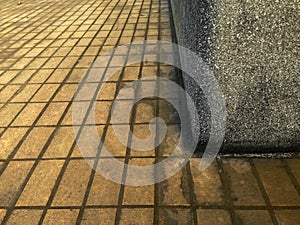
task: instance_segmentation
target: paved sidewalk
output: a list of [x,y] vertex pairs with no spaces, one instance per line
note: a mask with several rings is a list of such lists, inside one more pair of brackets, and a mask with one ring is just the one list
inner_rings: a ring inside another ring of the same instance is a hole
[[[150,40],[173,41],[168,0],[76,0],[72,1],[60,0],[40,1],[28,0],[20,2],[8,0],[0,2],[0,165],[0,221],[4,224],[22,225],[43,224],[169,224],[229,225],[234,224],[257,225],[272,224],[293,225],[300,224],[300,159],[267,159],[219,158],[204,172],[198,171],[199,159],[194,158],[176,174],[167,180],[157,184],[140,187],[131,187],[114,183],[102,177],[89,167],[78,148],[74,139],[72,124],[72,101],[79,82],[93,61],[100,55],[117,46],[137,41]],[[141,101],[132,110],[129,123],[134,134],[141,139],[150,136],[148,125],[151,118],[158,116],[163,118],[167,125],[167,135],[162,143],[151,151],[142,152],[133,150],[119,142],[112,129],[110,111],[114,98],[125,85],[137,79],[152,76],[158,76],[180,82],[178,75],[173,67],[161,63],[144,62],[130,65],[121,70],[112,77],[98,96],[96,108],[96,127],[106,147],[117,159],[130,165],[150,165],[165,159],[174,149],[180,133],[180,122],[174,108],[164,100],[156,98],[148,98]],[[130,104],[134,97],[121,100],[122,104]],[[128,144],[132,141],[128,134]],[[157,133],[160,130],[153,124]],[[114,67],[112,59],[109,66]],[[107,68],[102,68],[105,74]],[[119,124],[120,128],[126,124]]]

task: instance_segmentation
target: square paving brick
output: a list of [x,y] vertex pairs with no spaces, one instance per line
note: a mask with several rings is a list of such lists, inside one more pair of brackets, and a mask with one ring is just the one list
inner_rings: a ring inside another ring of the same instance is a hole
[[[261,178],[265,188],[271,201],[272,205],[280,206],[289,205],[300,206],[300,198],[293,185],[285,170],[283,164],[279,160],[265,159],[258,159],[254,161],[258,171],[259,175]],[[276,171],[276,177],[274,177],[274,171]]]
[[57,84],[44,84],[35,95],[31,100],[31,102],[48,102],[53,95],[56,90],[58,89],[59,85]]
[[[116,71],[115,68],[108,68],[105,73],[105,79],[107,79],[109,75],[110,76],[108,80],[108,81],[112,82],[116,82],[119,81],[122,71],[122,69],[120,69]],[[101,74],[103,69],[104,68],[97,68],[94,70]],[[95,82],[99,82],[99,78],[98,80],[95,80]],[[97,71],[98,69],[99,71],[99,72]],[[98,77],[100,77],[99,75]],[[124,80],[123,78],[122,80]]]
[[[159,111],[158,116],[162,118],[166,123],[171,123],[175,124],[175,123],[179,124],[180,123],[180,119],[179,115],[177,111],[172,105],[171,103],[165,100],[159,100],[158,107],[159,107]],[[174,100],[176,105],[177,104],[180,108],[180,105],[178,100]]]
[[[27,81],[32,78],[32,75],[37,71],[35,70],[22,70],[17,72],[19,72],[19,74],[10,82],[13,84],[22,84],[26,82]],[[14,72],[16,72],[15,70]]]
[[[123,205],[154,205],[154,185],[148,185],[144,186],[125,186],[123,201]],[[154,159],[152,158],[131,158],[129,161],[129,165],[140,166],[146,166],[153,165],[154,163]],[[148,180],[150,178],[148,177],[141,177],[140,179]]]
[[[42,65],[48,61],[48,58],[33,58],[35,59],[31,61],[29,65],[26,66],[26,69],[38,69],[42,67]],[[25,57],[24,59],[26,59]]]
[[39,55],[43,50],[45,48],[35,48],[31,50],[24,56],[27,57],[35,57]]
[[140,69],[139,67],[135,67],[129,66],[125,68],[123,77],[123,81],[133,80],[137,80],[139,75]]
[[223,196],[222,185],[218,171],[218,168],[215,161],[207,169],[203,171],[199,171],[199,166],[200,160],[198,159],[191,159],[190,161],[190,165],[191,173],[193,178],[194,186],[194,190],[196,199],[195,200],[200,204],[205,204],[209,205],[211,204],[215,205],[219,205],[223,203]]
[[96,205],[100,206],[111,205],[117,205],[118,203],[118,198],[120,190],[121,185],[108,180],[100,175],[96,173],[91,188],[88,199],[87,205]]
[[42,224],[53,225],[59,224],[63,225],[76,224],[77,216],[79,212],[79,210],[75,209],[51,209],[49,210],[48,210],[44,220]]
[[28,129],[26,128],[8,128],[3,134],[0,139],[0,150],[1,148],[0,154],[0,158],[3,159],[7,159],[9,156],[14,150],[14,149],[17,145],[22,139],[22,138]]
[[66,77],[71,70],[72,69],[56,69],[51,75],[47,81],[47,83],[61,83]]
[[15,209],[7,222],[8,225],[14,225],[31,224],[33,225],[38,224],[38,223],[42,214],[42,210],[23,209]]
[[52,160],[50,161],[40,161],[39,165],[36,168],[25,187],[25,188],[20,197],[16,205],[19,206],[44,206],[46,205],[51,192],[60,171],[63,164],[63,160]]
[[75,68],[89,68],[94,61],[95,59],[95,57],[87,56],[85,56],[79,59],[77,64],[76,64]]
[[[106,68],[90,68],[89,70],[85,69],[74,69],[73,71],[77,77],[83,78],[84,75],[86,80],[86,82],[102,82],[101,80],[105,74]],[[109,69],[110,68],[106,69],[109,70]],[[79,80],[78,78],[77,80]]]
[[95,104],[95,119],[93,122],[92,117],[90,113],[86,122],[86,124],[106,124],[107,120],[108,120],[108,116],[110,112],[111,107],[113,103],[114,102],[108,101],[97,101]]
[[166,205],[179,206],[177,205],[183,206],[187,206],[191,204],[190,194],[190,190],[186,188],[188,188],[186,179],[184,179],[183,170],[181,170],[167,180],[163,181],[164,182],[159,183],[159,191],[161,192],[159,201],[161,205]]
[[104,83],[106,84],[102,84],[101,89],[98,96],[97,100],[113,100],[116,92],[116,83]]
[[40,127],[35,127],[26,138],[18,150],[14,158],[19,158],[17,159],[24,158],[37,158],[47,141],[52,132],[53,132],[54,128]]
[[136,90],[134,86],[135,85],[130,82],[124,82],[120,83],[119,87],[120,89],[118,94],[117,99],[124,100],[128,100],[135,99],[136,94]]
[[23,58],[19,60],[18,63],[14,64],[11,68],[12,69],[23,69],[31,63],[34,59],[32,58]]
[[154,100],[142,100],[137,103],[136,104],[136,114],[135,123],[149,123],[152,118],[155,117],[156,113],[156,101]]
[[123,205],[154,205],[154,185],[149,185],[147,186],[136,187],[126,186],[125,189],[123,201]]
[[84,85],[79,89],[80,91],[79,93],[74,100],[79,101],[90,101],[95,99],[95,95],[99,93],[97,93],[97,89],[99,85],[100,84],[94,83],[84,83]]
[[104,144],[105,147],[110,154],[115,157],[118,156],[125,156],[126,152],[126,147],[128,139],[129,132],[128,131],[128,126],[126,125],[116,125],[116,129],[119,131],[122,136],[122,138],[125,142],[125,146],[116,135],[114,128],[110,125],[107,130],[107,133],[105,137]]
[[71,101],[74,95],[77,88],[77,85],[73,84],[66,84],[62,86],[56,96],[55,95],[54,101]]
[[157,75],[158,67],[156,66],[145,66],[144,68],[143,66],[142,73],[142,78],[148,78],[150,79],[152,77],[156,77]]
[[61,68],[66,69],[71,68],[76,64],[79,59],[78,57],[68,56],[70,57],[67,57],[60,63],[59,68]]
[[[130,124],[130,119],[132,115],[132,112],[133,100],[124,100],[116,101],[116,100],[111,103],[113,103],[113,107],[111,109],[111,117],[110,124]],[[99,117],[99,115],[101,119],[101,115],[97,114],[97,117]],[[122,109],[122,111],[118,110],[116,109]],[[126,115],[125,113],[126,111]],[[97,120],[97,118],[95,119]],[[101,107],[101,104],[100,105]],[[96,109],[97,111],[97,108]]]
[[79,56],[84,52],[85,48],[86,47],[74,47],[71,51],[68,56]]
[[53,55],[57,50],[59,48],[55,49],[57,48],[48,48],[46,49],[42,52],[40,56],[45,57],[49,57]]
[[268,211],[258,210],[240,210],[236,212],[241,224],[245,225],[260,224],[264,224],[268,225],[268,224],[272,225],[273,224],[270,216]]
[[116,67],[123,66],[125,62],[126,58],[126,56],[124,55],[114,55],[111,59],[110,64],[108,64],[112,67]]
[[16,115],[17,115],[24,105],[25,104],[8,104],[6,105],[0,109],[0,118],[1,118],[0,122],[0,126],[4,127],[9,125],[12,122]]
[[37,125],[57,125],[63,114],[67,106],[67,103],[64,103],[54,102],[48,105],[48,106],[41,117],[37,123]]
[[10,162],[4,172],[1,176],[0,185],[0,206],[11,206],[14,202],[15,201],[18,194],[18,191],[21,185],[32,166],[33,165],[33,161],[24,161],[20,162],[12,161],[14,162]]
[[177,88],[175,89],[171,86],[172,84],[171,82],[163,80],[164,81],[160,81],[158,85],[158,88],[161,95],[168,99],[179,99],[179,100],[183,98],[178,91]]
[[64,58],[62,57],[52,57],[50,58],[49,59],[45,64],[44,66],[43,64],[43,68],[49,69],[53,69],[57,68],[57,67],[61,62]]
[[230,215],[228,211],[222,210],[218,210],[202,209],[198,209],[197,212],[198,225],[217,225],[215,224],[222,225],[232,225]]
[[37,71],[36,72],[33,70],[30,71],[34,71],[35,73],[31,78],[29,81],[29,83],[44,83],[46,81],[53,71],[53,69],[41,69]]
[[86,209],[84,212],[83,218],[81,224],[84,225],[89,225],[93,224],[102,225],[112,225],[115,223],[115,219],[116,209],[112,208],[103,208],[99,209]]
[[[181,129],[179,125],[169,125],[167,126],[166,135],[162,142],[158,145],[159,156],[168,156],[172,154],[178,144],[180,135]],[[160,130],[157,132],[161,132]]]
[[153,209],[143,208],[137,208],[133,209],[122,209],[121,216],[120,225],[152,225],[153,223],[153,213],[154,215]]
[[30,51],[30,49],[28,48],[22,48],[20,49],[13,54],[13,57],[20,57],[26,55],[26,53]]
[[43,157],[44,158],[63,158],[67,157],[68,154],[74,141],[73,127],[60,127],[55,134],[54,138],[51,141]]
[[[133,135],[137,138],[132,139],[130,143],[131,150],[130,153],[131,156],[155,156],[155,148],[156,128],[156,124],[146,124],[148,125],[140,124],[135,124],[133,130]],[[137,150],[140,149],[142,150]]]
[[29,101],[29,100],[35,93],[41,85],[39,84],[26,84],[22,89],[11,101],[12,102],[23,102],[25,103]]
[[163,208],[159,210],[159,224],[161,225],[178,223],[176,224],[193,224],[193,218],[192,213],[190,209],[174,208]]
[[[75,121],[75,119],[73,122],[73,112],[74,102],[68,110],[61,124],[64,125],[81,125],[82,121],[81,120],[79,124],[79,121]],[[83,106],[85,110],[83,113],[87,113],[86,112],[90,103],[88,102],[81,102],[76,104],[83,104],[82,108]],[[88,121],[90,121],[89,119]]]
[[[126,46],[123,46],[117,49],[115,49],[114,54],[116,56],[121,55],[119,56],[124,56],[126,59],[129,50],[129,46],[125,45]],[[121,44],[119,41],[119,46],[122,45],[126,44],[125,43]],[[123,39],[124,41],[124,38],[120,38]],[[116,35],[118,35],[117,33]],[[128,42],[127,44],[129,44]]]
[[144,81],[140,82],[140,84],[139,88],[137,92],[137,96],[145,96],[149,97],[158,96],[158,92],[159,86],[158,88],[157,82],[156,80],[150,81],[146,80],[148,81]]
[[7,71],[2,74],[1,75],[0,83],[2,84],[6,84],[12,80],[12,79],[16,77],[19,72],[18,70],[9,70]]
[[[82,127],[82,130],[80,135],[82,144],[81,143],[80,150],[78,145],[76,145],[73,152],[72,153],[72,157],[82,157],[82,154],[84,154],[84,157],[95,158],[99,152],[98,149],[99,148],[94,148],[94,145],[90,145],[91,141],[97,141],[95,145],[99,146],[101,138],[103,134],[104,125],[98,125],[96,126],[86,126]],[[98,140],[90,139],[90,134],[95,131],[97,136],[97,132],[98,133],[99,139],[96,137],[94,137]],[[77,129],[80,127],[73,127],[76,134],[79,130]],[[83,137],[84,134],[84,139]]]
[[300,224],[300,210],[280,210],[276,211],[275,212],[277,220],[278,218],[279,224],[286,225],[293,225]]
[[88,182],[91,171],[91,169],[84,160],[71,160],[64,174],[53,201],[52,206],[81,206],[85,192]]
[[289,166],[290,167],[293,174],[296,178],[299,184],[300,184],[300,159],[289,159],[287,160],[286,160]]
[[16,94],[20,87],[20,85],[9,85],[7,86],[3,89],[1,90],[0,95],[0,102],[6,102],[11,99],[14,94]]
[[[68,78],[66,82],[69,83],[79,83],[85,74],[86,74],[87,70],[88,69],[73,69],[70,74],[69,76],[66,72],[62,75],[65,75],[63,76],[60,75],[60,77],[55,79],[58,81],[55,82],[58,82],[66,77],[67,74],[68,76]],[[62,69],[62,70],[70,72],[70,70],[68,69]],[[53,78],[54,81],[55,78]],[[50,83],[50,80],[49,81]]]
[[[78,46],[85,46],[89,44],[90,44],[91,41],[90,38],[81,38],[78,43]],[[84,65],[90,66],[88,64],[90,63],[88,63]]]
[[64,56],[62,57],[66,56],[71,49],[71,47],[62,47],[53,55],[56,56]]
[[96,56],[99,50],[99,48],[97,47],[90,47],[86,50],[85,55],[90,56]]
[[224,165],[224,169],[230,180],[231,197],[235,200],[234,204],[239,205],[265,205],[265,202],[263,198],[258,185],[256,179],[253,174],[250,164],[247,160],[239,159],[231,159],[227,160],[223,160]]
[[17,60],[15,59],[6,59],[2,61],[1,66],[0,68],[3,69],[13,68],[14,69],[21,69],[25,67],[26,62],[24,61],[21,62],[25,64],[23,64],[19,66],[16,66],[15,63]]
[[176,81],[177,79],[176,72],[174,68],[175,67],[169,66],[167,66],[163,65],[159,67],[159,75],[160,77]]
[[29,103],[31,104],[27,104],[12,124],[14,126],[31,126],[37,118],[43,109],[45,107],[46,103]]

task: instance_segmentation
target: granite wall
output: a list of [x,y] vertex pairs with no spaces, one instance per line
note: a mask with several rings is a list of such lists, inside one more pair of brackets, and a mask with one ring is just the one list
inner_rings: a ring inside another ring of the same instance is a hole
[[[218,80],[225,97],[228,113],[226,135],[222,151],[226,153],[281,152],[300,150],[300,40],[300,5],[298,1],[288,0],[284,1],[264,0],[229,0],[225,1],[197,0],[170,0],[177,38],[179,44],[199,54],[210,66]],[[208,139],[210,116],[205,97],[200,89],[196,87],[194,82],[183,74],[184,85],[186,89],[194,99],[198,109],[199,117],[201,121],[201,131],[198,152]]]

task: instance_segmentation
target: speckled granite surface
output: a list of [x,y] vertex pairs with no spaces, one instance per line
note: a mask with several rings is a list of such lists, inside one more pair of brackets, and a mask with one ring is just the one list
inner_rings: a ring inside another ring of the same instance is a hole
[[[300,150],[300,90],[300,5],[300,1],[247,0],[213,1],[193,0],[189,1],[171,0],[173,14],[178,43],[198,53],[210,65],[218,80],[226,99],[228,116],[226,136],[223,151],[236,153],[251,152],[282,152]],[[188,92],[195,98],[202,121],[201,142],[205,142],[209,129],[209,110],[205,103],[205,99],[200,90],[196,89],[191,81],[184,76],[184,83]],[[203,121],[204,117],[208,121]]]

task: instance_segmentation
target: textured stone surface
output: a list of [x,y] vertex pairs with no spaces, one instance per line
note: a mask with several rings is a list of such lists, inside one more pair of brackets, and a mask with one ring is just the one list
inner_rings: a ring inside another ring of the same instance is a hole
[[[271,218],[270,217],[267,211],[259,210],[240,210],[242,211],[237,211],[237,214],[241,224],[245,225],[260,224],[272,224]],[[294,215],[293,220],[295,217]]]
[[130,209],[123,209],[122,212],[120,223],[122,225],[128,225],[130,224],[135,225],[139,224],[148,225],[152,225],[153,223],[153,209],[141,209],[135,208],[134,210]]
[[8,225],[25,224],[38,224],[38,222],[42,213],[42,210],[20,209],[16,209],[18,210],[14,210],[10,218],[7,222]]
[[49,210],[45,218],[43,223],[48,225],[63,224],[67,225],[68,224],[76,224],[77,217],[79,210],[71,209],[51,209],[53,210]]
[[[300,206],[300,199],[299,194],[292,183],[290,182],[290,178],[288,177],[283,164],[279,161],[275,160],[269,160],[259,160],[255,161],[255,165],[260,175],[262,181],[269,196],[272,205],[293,205]],[[272,175],[276,167],[276,180]]]
[[[206,171],[199,171],[199,159],[194,158],[173,176],[161,183],[142,187],[131,187],[115,183],[94,172],[88,165],[75,142],[72,124],[72,98],[88,62],[94,57],[114,47],[116,43],[120,44],[144,39],[172,41],[170,29],[169,6],[166,0],[157,1],[129,0],[72,0],[38,0],[24,1],[20,6],[13,0],[1,1],[0,20],[0,92],[4,91],[2,96],[5,101],[0,103],[0,223],[16,225],[47,224],[106,224],[142,225],[144,224],[179,225],[202,224],[208,225],[223,224],[293,224],[299,224],[299,187],[300,175],[299,158],[291,159],[262,160],[242,159],[216,159]],[[130,124],[135,135],[141,138],[149,137],[149,120],[154,116],[160,116],[166,121],[167,131],[165,139],[153,150],[142,152],[131,149],[130,145],[126,147],[117,138],[112,128],[112,121],[109,114],[112,96],[127,83],[138,78],[157,75],[179,81],[173,67],[151,62],[133,64],[114,75],[109,84],[116,84],[116,88],[106,89],[96,106],[96,122],[87,117],[88,126],[94,125],[105,146],[116,159],[132,166],[144,166],[163,161],[174,151],[179,139],[182,125],[173,107],[162,99],[148,98],[138,104],[131,112],[132,118],[125,123],[116,123],[121,129]],[[128,96],[119,102],[124,108],[134,100],[133,89],[128,91]],[[90,163],[95,162],[95,151],[87,155]],[[124,134],[126,140],[132,144],[132,137],[127,130]],[[15,64],[14,68],[22,68],[25,64],[35,69],[10,69]],[[165,172],[154,169],[153,176],[160,175]],[[123,178],[128,179],[128,171],[124,168]],[[170,94],[168,87],[162,85],[162,90]],[[49,58],[45,64],[39,64],[44,58]],[[159,126],[156,126],[155,133],[160,134]],[[104,67],[98,71],[103,73],[108,68]],[[118,55],[123,55],[127,52],[117,51]],[[104,169],[98,161],[98,169]],[[142,175],[137,179],[150,178]],[[147,55],[152,46],[147,46]],[[171,49],[166,49],[167,53],[172,53]],[[102,162],[111,158],[101,158]],[[79,58],[81,64],[75,64]],[[81,102],[87,107],[88,102]],[[15,91],[14,85],[20,89]]]
[[[25,178],[33,163],[34,162],[28,161],[26,162],[11,162],[8,166],[5,171],[1,176],[0,185],[0,202],[1,206],[9,206],[14,203],[15,199],[16,198],[18,194],[18,190]],[[14,174],[13,176],[11,175]]]
[[247,204],[256,205],[266,205],[260,191],[258,185],[254,176],[251,170],[251,166],[249,164],[246,160],[236,159],[231,159],[223,161],[224,165],[224,169],[225,173],[229,176],[230,187],[232,191],[231,192],[231,197],[235,200],[234,204],[237,205],[249,205]]
[[198,223],[200,225],[213,225],[217,224],[224,225],[232,225],[229,212],[224,210],[203,210],[199,209],[198,211],[197,209]]
[[[300,63],[299,56],[299,25],[300,21],[299,12],[299,4],[295,1],[285,1],[275,2],[270,0],[264,1],[241,1],[235,0],[225,1],[187,1],[171,0],[178,42],[182,45],[199,54],[211,68],[218,80],[225,97],[228,113],[225,143],[225,152],[238,152],[242,150],[263,152],[264,151],[285,151],[299,149],[300,142],[299,123],[300,125],[299,104]],[[184,76],[184,82],[187,90],[195,99],[201,122],[202,140],[206,141],[209,128],[209,110],[205,102],[205,98],[200,90],[196,88],[192,81]]]
[[89,209],[85,210],[81,224],[85,225],[96,224],[101,225],[114,224],[115,220],[116,209],[110,208],[106,208],[104,209]]

